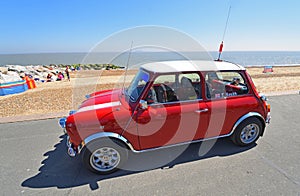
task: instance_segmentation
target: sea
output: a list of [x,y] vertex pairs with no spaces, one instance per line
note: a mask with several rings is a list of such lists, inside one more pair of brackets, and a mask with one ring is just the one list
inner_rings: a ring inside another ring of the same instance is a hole
[[[80,53],[45,53],[23,54],[0,54],[0,66],[11,65],[44,65],[57,64],[55,65],[63,64],[67,65],[78,64],[113,64],[118,66],[125,67],[128,65],[136,65],[154,61],[175,60],[182,60],[186,59],[195,60],[210,60],[218,58],[218,52],[176,52],[149,52],[126,52],[124,53],[116,52]],[[300,51],[295,51],[291,52],[287,51],[224,51],[221,55],[221,59],[227,61],[239,64],[245,67],[258,66],[291,66],[300,65]]]

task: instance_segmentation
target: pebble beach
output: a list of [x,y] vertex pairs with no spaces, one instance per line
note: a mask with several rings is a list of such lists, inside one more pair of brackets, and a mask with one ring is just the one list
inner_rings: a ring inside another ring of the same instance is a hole
[[[22,120],[28,120],[48,118],[58,117],[67,115],[69,110],[77,109],[78,105],[85,99],[85,95],[95,91],[114,88],[121,88],[124,80],[124,70],[83,70],[79,71],[71,72],[71,81],[67,80],[43,83],[37,83],[37,88],[29,90],[23,93],[4,96],[0,96],[0,122],[12,122]],[[273,73],[263,73],[264,67],[253,67],[247,68],[259,92],[268,95],[292,94],[300,92],[300,66],[293,66],[289,67],[285,66],[277,66],[273,68]],[[130,72],[126,77],[126,83],[129,83],[134,75],[134,72]]]

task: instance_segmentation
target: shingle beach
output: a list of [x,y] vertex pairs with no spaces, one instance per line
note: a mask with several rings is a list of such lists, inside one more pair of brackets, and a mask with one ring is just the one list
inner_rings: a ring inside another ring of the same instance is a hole
[[[93,92],[99,90],[115,88],[121,88],[124,80],[124,70],[82,70],[80,71],[75,71],[71,73],[71,81],[66,80],[60,81],[41,83],[37,83],[37,88],[18,94],[4,96],[0,96],[0,122],[10,122],[29,118],[27,119],[41,119],[51,117],[59,117],[67,114],[69,110],[76,109],[85,98],[85,95]],[[247,68],[259,92],[269,95],[274,95],[292,93],[297,93],[300,89],[300,66],[284,67],[273,67],[273,73],[263,73],[264,67],[255,67]],[[131,73],[126,76],[126,82],[129,83],[135,73]]]

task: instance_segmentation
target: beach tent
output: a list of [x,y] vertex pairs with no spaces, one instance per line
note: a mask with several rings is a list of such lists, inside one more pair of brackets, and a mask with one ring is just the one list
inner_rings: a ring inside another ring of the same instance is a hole
[[264,73],[272,73],[273,71],[273,66],[269,65],[268,66],[264,66],[263,74]]
[[28,90],[28,87],[25,80],[21,80],[20,77],[9,75],[5,75],[7,74],[0,73],[0,96],[3,96],[11,94],[20,93],[25,91]]

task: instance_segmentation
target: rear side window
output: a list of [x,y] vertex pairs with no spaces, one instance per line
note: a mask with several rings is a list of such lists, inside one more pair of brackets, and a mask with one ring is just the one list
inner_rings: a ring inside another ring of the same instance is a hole
[[206,94],[207,98],[215,99],[227,97],[238,96],[243,95],[248,93],[248,87],[244,79],[240,73],[238,72],[231,71],[229,72],[210,72],[206,73],[205,77],[206,87]]

